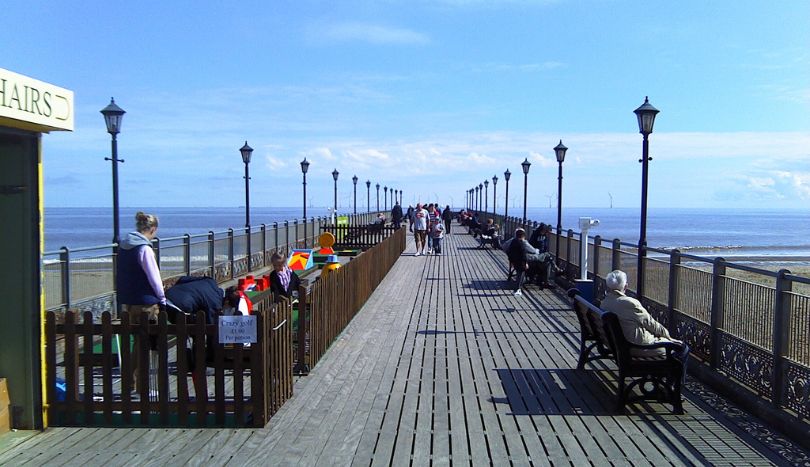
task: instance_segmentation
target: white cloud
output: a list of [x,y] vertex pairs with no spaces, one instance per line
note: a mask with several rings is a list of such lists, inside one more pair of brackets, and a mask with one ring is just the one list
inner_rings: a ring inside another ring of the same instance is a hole
[[556,165],[556,161],[541,154],[537,152],[530,152],[529,154],[532,160],[531,162],[538,164],[541,168],[547,168],[552,167]]
[[278,158],[274,157],[270,155],[265,156],[265,162],[268,169],[275,170],[285,169],[288,165],[286,162]]
[[430,37],[423,33],[409,29],[358,22],[336,23],[314,27],[309,30],[309,34],[312,39],[321,41],[325,39],[332,41],[358,41],[381,45],[385,44],[404,45],[423,45],[430,42]]
[[557,61],[546,61],[539,63],[533,63],[517,64],[494,62],[483,63],[472,67],[472,72],[496,72],[500,73],[509,72],[537,72],[561,68],[566,66],[565,63]]

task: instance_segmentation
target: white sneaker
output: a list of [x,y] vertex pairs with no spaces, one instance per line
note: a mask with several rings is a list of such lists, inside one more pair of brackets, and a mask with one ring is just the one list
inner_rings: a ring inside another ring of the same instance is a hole
[[522,291],[523,290],[519,289],[518,290],[514,292],[514,296],[522,296]]
[[414,256],[418,256],[416,257],[420,256],[420,252],[417,251]]

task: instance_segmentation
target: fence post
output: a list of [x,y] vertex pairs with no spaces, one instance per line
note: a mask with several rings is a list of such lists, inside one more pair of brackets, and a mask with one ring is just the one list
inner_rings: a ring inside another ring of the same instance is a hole
[[786,356],[790,349],[790,331],[792,318],[791,313],[791,301],[792,281],[785,276],[791,272],[785,268],[777,272],[774,306],[773,343],[774,365],[772,379],[772,404],[779,409],[784,399],[784,387],[786,368]]
[[613,240],[612,245],[612,249],[611,270],[617,270],[621,269],[621,242],[618,238]]
[[161,265],[161,248],[160,246],[161,242],[159,237],[157,237],[152,240],[152,245],[151,245],[155,254],[156,260],[156,262],[158,266],[159,269]]
[[290,252],[289,247],[290,242],[289,229],[289,221],[284,221],[285,235],[285,252],[288,256]]
[[667,326],[670,331],[674,331],[674,310],[678,307],[679,275],[681,260],[680,252],[677,248],[670,251],[669,272],[668,304],[667,315]]
[[246,249],[247,269],[248,272],[252,271],[252,246],[251,227],[245,227],[245,245]]
[[599,275],[600,258],[601,236],[598,235],[594,237],[593,246],[593,274],[595,280]]
[[70,249],[66,246],[62,246],[60,253],[62,288],[62,302],[64,303],[66,312],[71,306],[71,283],[70,276],[71,272],[70,259]]
[[191,243],[191,239],[190,234],[186,233],[183,237],[183,259],[185,275],[191,275],[191,249],[190,247]]
[[294,227],[294,248],[298,248],[298,242],[300,238],[299,233],[299,224],[298,219],[294,219],[293,221]]
[[574,230],[570,229],[567,232],[567,239],[566,258],[567,268],[571,266],[572,265],[571,260],[571,245],[573,237],[573,231]]
[[234,262],[234,230],[231,228],[229,228],[227,233],[228,237],[227,236],[228,242],[228,259],[230,266],[230,279],[235,279]]
[[274,232],[274,252],[278,252],[279,248],[279,226],[278,222],[274,222],[273,224]]
[[262,260],[262,267],[267,267],[267,237],[266,239],[267,231],[267,227],[265,223],[261,223],[261,237]]
[[216,274],[215,251],[215,235],[213,231],[208,231],[208,263],[210,271],[211,277],[216,280]]
[[309,371],[309,366],[306,362],[307,312],[308,305],[307,294],[307,286],[309,282],[307,279],[302,279],[298,289],[298,310],[297,349],[297,362],[294,369],[295,375],[308,375]]
[[720,353],[720,333],[719,329],[723,326],[724,302],[724,276],[726,273],[726,267],[724,258],[718,257],[713,261],[712,284],[712,297],[710,317],[710,327],[711,345],[710,364],[711,368],[716,369],[719,367]]

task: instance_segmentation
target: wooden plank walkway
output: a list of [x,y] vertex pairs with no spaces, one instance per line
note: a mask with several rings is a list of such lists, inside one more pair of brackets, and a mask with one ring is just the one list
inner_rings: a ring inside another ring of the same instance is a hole
[[539,290],[530,286],[521,298],[513,296],[506,281],[505,254],[476,248],[475,240],[463,233],[447,237],[444,256],[414,257],[412,243],[365,306],[309,376],[296,382],[295,395],[264,429],[162,429],[56,428],[34,437],[0,454],[1,465],[314,465],[704,465],[784,465],[810,462],[808,454],[708,392],[698,382],[690,381],[686,392],[685,415],[675,416],[662,404],[631,405],[626,416],[613,413],[615,382],[608,367],[576,371],[578,336],[576,320],[562,291]]

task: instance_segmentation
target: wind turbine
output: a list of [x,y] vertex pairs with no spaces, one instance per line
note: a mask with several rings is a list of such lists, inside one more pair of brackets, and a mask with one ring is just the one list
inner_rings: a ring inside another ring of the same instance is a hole
[[610,207],[612,210],[613,206],[613,198],[611,193],[608,193],[608,194],[610,201]]

